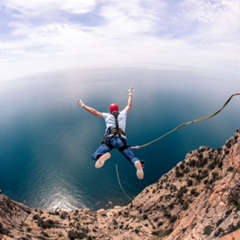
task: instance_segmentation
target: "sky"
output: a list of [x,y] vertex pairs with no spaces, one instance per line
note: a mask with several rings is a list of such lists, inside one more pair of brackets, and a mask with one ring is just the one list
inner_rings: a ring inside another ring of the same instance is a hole
[[37,74],[54,71],[74,69],[123,68],[166,69],[202,69],[239,75],[240,52],[239,48],[240,36],[240,0],[130,0],[126,1],[114,0],[0,0],[0,81]]

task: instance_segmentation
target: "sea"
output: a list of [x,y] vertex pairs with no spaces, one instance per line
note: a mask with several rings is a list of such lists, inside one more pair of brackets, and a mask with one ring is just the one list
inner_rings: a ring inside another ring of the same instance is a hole
[[216,149],[221,148],[240,126],[240,96],[234,97],[228,105],[215,117],[207,121],[187,126],[151,145],[138,150],[133,150],[136,157],[145,162],[145,179],[139,180],[136,176],[135,168],[116,150],[111,151],[112,156],[102,169],[96,169],[91,156],[99,146],[105,130],[104,121],[90,114],[76,104],[76,99],[80,98],[85,104],[94,108],[101,112],[107,112],[111,103],[118,103],[121,109],[126,106],[128,97],[127,90],[130,86],[134,87],[133,109],[128,116],[126,133],[128,137],[128,144],[132,146],[140,146],[150,142],[167,133],[181,124],[210,115],[219,110],[231,95],[240,91],[239,75],[230,74],[199,69],[169,70],[134,69],[92,69],[86,70],[77,69],[70,71],[63,71],[47,73],[6,81],[0,81],[0,188],[2,193],[14,200],[25,204],[33,208],[37,208],[53,210],[59,208],[68,211],[81,208],[88,208],[95,211],[101,208],[108,208],[126,205],[146,187],[156,182],[185,158],[189,152],[198,149],[201,145]]

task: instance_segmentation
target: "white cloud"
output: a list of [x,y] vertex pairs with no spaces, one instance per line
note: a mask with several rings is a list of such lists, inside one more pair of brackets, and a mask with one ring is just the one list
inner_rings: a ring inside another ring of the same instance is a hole
[[8,0],[0,3],[0,13],[2,17],[0,24],[0,60],[1,68],[0,72],[3,79],[47,71],[76,67],[85,68],[114,67],[143,67],[160,68],[167,65],[205,68],[233,73],[238,71],[239,59],[238,55],[239,35],[239,5],[238,0],[183,0],[178,2],[163,0],[156,1],[150,0],[130,0],[126,2],[115,0],[87,0],[71,0],[36,0],[32,1],[22,0]]
[[79,14],[85,13],[93,10],[96,5],[96,0],[70,0],[72,1],[64,0],[35,0],[31,1],[25,0],[9,0],[4,3],[2,3],[7,9],[11,11],[11,10],[18,11],[26,17],[30,17],[34,15],[38,15],[39,16],[46,13],[53,12],[57,13],[57,11],[62,10],[72,13]]
[[[230,37],[236,38],[239,37],[239,29],[240,5],[238,0],[234,0],[230,1],[226,0],[213,0],[209,1],[203,0],[196,1],[190,0],[185,0],[182,5],[186,15],[189,19],[203,25],[198,26],[201,30],[206,32],[206,36],[214,39],[214,38],[218,41]],[[222,37],[219,40],[218,37]]]
[[154,32],[159,26],[157,27],[158,21],[161,17],[161,12],[165,8],[165,4],[159,0],[159,2],[153,1],[130,1],[126,2],[118,1],[114,1],[114,4],[110,4],[103,8],[100,14],[107,22],[107,26],[115,32],[120,32],[118,33],[126,35],[131,34],[146,33],[150,33]]
[[[96,6],[97,0],[87,0],[89,1],[83,0],[73,0],[69,1],[65,0],[62,0],[60,8],[64,10],[72,13],[79,14],[86,13],[91,11],[94,10],[95,6]],[[56,3],[60,1],[55,0]]]

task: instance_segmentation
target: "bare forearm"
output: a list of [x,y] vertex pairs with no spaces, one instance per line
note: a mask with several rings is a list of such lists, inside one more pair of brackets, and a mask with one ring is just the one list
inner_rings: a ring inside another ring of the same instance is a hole
[[81,99],[78,99],[76,100],[77,104],[90,113],[95,116],[100,117],[98,118],[103,118],[103,117],[102,113],[101,113],[95,109],[89,106],[86,105],[86,103],[85,105]]
[[131,109],[133,105],[133,97],[134,96],[130,95],[128,97],[128,107]]
[[133,105],[133,96],[134,88],[131,86],[128,91],[128,102],[126,108],[125,108],[127,111],[129,113]]
[[126,109],[128,113],[130,112],[133,105],[133,96],[131,95],[128,96],[128,101],[127,105],[125,109]]
[[83,107],[84,109],[93,115],[98,116],[99,112],[95,109],[84,104]]

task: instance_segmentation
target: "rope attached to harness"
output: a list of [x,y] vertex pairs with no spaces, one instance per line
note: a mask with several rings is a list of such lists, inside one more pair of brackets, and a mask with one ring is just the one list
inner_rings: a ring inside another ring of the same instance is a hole
[[206,121],[214,117],[222,111],[229,103],[234,96],[240,96],[240,93],[236,93],[232,95],[229,98],[220,109],[211,115],[204,117],[191,121],[184,123],[178,126],[172,130],[163,135],[156,139],[140,146],[135,146],[131,147],[131,149],[136,150],[138,150],[149,146],[159,141],[168,136],[184,127],[188,126],[189,125]]

